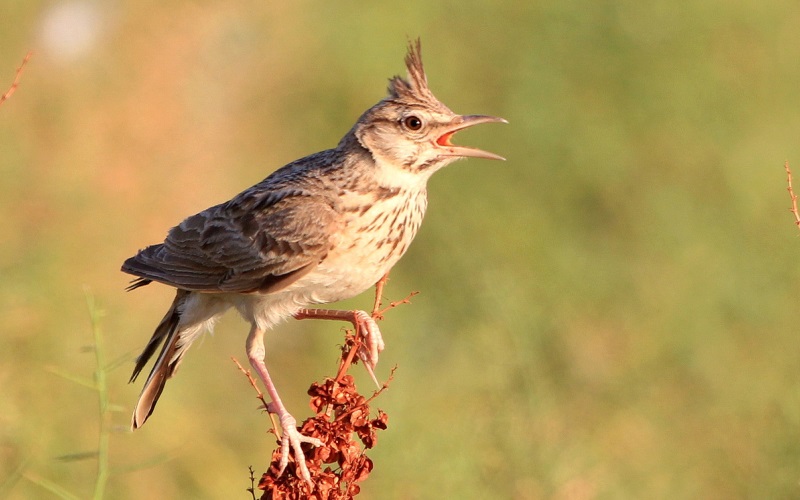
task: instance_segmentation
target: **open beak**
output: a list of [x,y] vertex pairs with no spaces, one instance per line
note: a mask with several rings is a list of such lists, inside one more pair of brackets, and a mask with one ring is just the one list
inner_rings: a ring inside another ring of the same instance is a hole
[[505,119],[497,117],[482,115],[466,115],[462,116],[457,116],[447,127],[445,132],[436,140],[436,144],[440,147],[444,149],[443,155],[448,156],[482,158],[498,160],[505,160],[505,158],[490,152],[475,148],[453,145],[450,141],[451,137],[457,132],[474,125],[485,123],[509,123]]

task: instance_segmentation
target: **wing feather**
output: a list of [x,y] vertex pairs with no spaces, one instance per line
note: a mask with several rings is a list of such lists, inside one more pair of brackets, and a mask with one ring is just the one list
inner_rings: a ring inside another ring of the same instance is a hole
[[137,283],[152,280],[186,290],[208,292],[264,293],[278,290],[290,284],[315,268],[326,256],[331,246],[331,235],[335,233],[340,220],[336,207],[336,198],[318,190],[293,188],[288,190],[270,190],[257,185],[228,202],[208,209],[186,219],[179,225],[171,229],[164,243],[147,247],[123,264],[122,270],[139,278]]

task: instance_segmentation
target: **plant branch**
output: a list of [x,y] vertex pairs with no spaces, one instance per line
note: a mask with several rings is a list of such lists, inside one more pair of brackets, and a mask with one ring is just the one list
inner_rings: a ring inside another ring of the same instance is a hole
[[251,385],[255,390],[257,394],[257,398],[262,402],[263,408],[269,415],[273,427],[270,431],[280,439],[280,427],[276,421],[273,413],[269,411],[269,404],[266,400],[263,393],[260,390],[256,381],[248,369],[247,371],[238,361],[235,357],[231,357],[232,360],[241,372],[245,374]]
[[375,298],[372,311],[372,317],[375,318],[379,313],[382,303],[382,296],[385,285],[388,281],[389,277],[388,271],[375,285],[376,290],[375,294]]
[[95,390],[98,396],[100,425],[99,429],[97,459],[97,474],[93,498],[97,500],[101,500],[104,496],[110,473],[109,465],[110,459],[110,445],[111,421],[109,395],[105,354],[104,339],[100,327],[100,320],[103,313],[98,309],[93,296],[87,288],[84,292],[90,316],[91,326],[94,338],[94,349],[96,365],[94,377]]
[[16,90],[19,85],[20,78],[25,66],[32,56],[32,52],[28,52],[21,64],[16,71],[15,77],[11,85],[7,91],[0,97],[0,105],[8,99]]
[[419,291],[412,291],[402,300],[390,302],[388,306],[376,312],[373,312],[373,317],[376,319],[383,319],[385,313],[394,308],[400,305],[405,304],[411,304],[411,298],[419,294]]
[[798,196],[794,194],[793,190],[792,181],[792,174],[790,169],[788,159],[784,165],[785,170],[787,174],[787,189],[789,193],[791,200],[792,205],[790,211],[794,216],[796,225],[800,230],[800,214],[798,211],[798,206],[797,202]]

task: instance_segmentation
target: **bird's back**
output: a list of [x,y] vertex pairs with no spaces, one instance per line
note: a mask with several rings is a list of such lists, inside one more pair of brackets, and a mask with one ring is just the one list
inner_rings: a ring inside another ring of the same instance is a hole
[[187,218],[170,231],[164,243],[147,247],[126,261],[122,270],[139,277],[136,287],[154,280],[181,289],[211,293],[272,293],[286,288],[301,289],[316,303],[330,302],[355,296],[371,286],[391,269],[408,248],[422,221],[427,203],[425,184],[394,174],[394,168],[377,164],[368,151],[350,143],[335,149],[317,153],[288,164],[232,199]]

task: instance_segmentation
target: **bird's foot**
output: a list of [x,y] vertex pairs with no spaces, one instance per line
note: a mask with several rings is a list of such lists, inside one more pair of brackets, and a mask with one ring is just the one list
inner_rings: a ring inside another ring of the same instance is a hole
[[356,333],[364,339],[365,344],[361,346],[358,353],[360,358],[372,368],[376,367],[379,357],[379,353],[383,351],[385,346],[380,330],[375,320],[369,314],[364,311],[357,310],[353,312],[354,316],[353,323],[356,329]]
[[280,421],[282,430],[281,443],[281,457],[279,465],[278,477],[282,475],[288,464],[290,454],[293,452],[298,474],[306,483],[311,484],[311,478],[302,449],[302,443],[308,443],[316,447],[322,446],[323,442],[319,439],[303,435],[298,431],[296,419],[292,415],[285,411],[273,411],[270,404],[269,411],[278,414]]
[[385,345],[380,330],[376,322],[369,314],[364,311],[357,310],[353,312],[353,323],[356,329],[356,334],[364,339],[364,343],[360,347],[357,354],[362,361],[368,373],[378,388],[382,387],[374,373],[374,369],[378,362],[380,352],[384,351]]
[[293,316],[297,319],[314,319],[343,320],[354,324],[356,335],[365,341],[356,352],[378,388],[382,387],[374,374],[374,369],[377,364],[380,352],[384,350],[385,345],[379,328],[375,320],[369,313],[359,310],[350,310],[346,311],[321,309],[300,309]]

